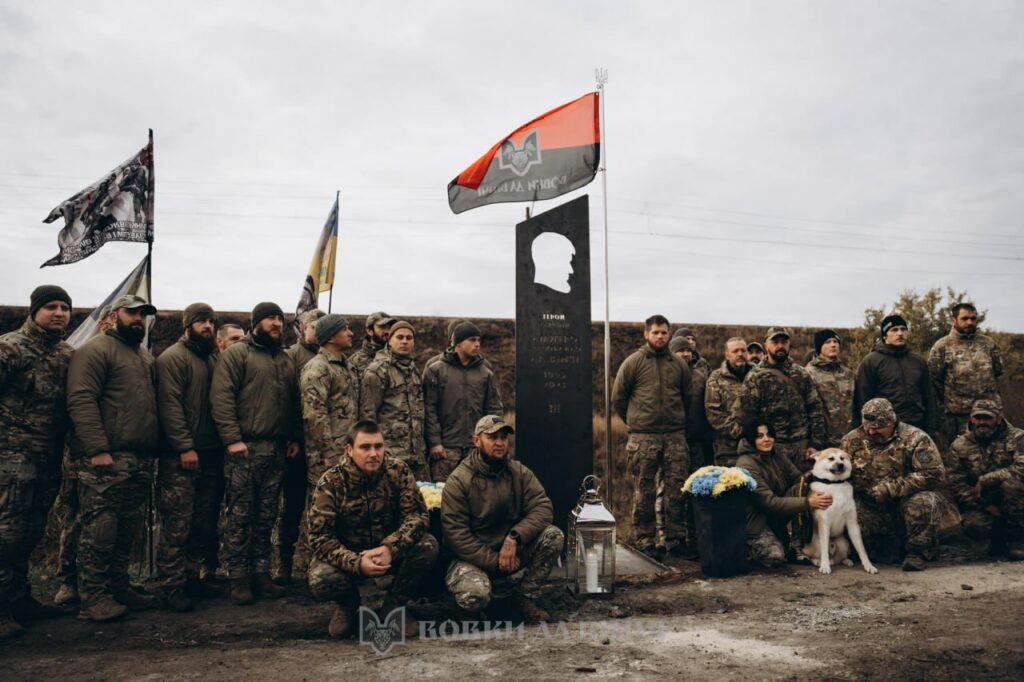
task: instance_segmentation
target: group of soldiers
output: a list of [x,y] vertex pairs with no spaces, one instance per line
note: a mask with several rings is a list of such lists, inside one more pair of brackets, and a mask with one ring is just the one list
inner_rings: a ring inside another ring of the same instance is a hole
[[[440,556],[418,481],[446,481],[440,517],[448,566],[445,583],[456,604],[472,612],[484,609],[498,586],[515,596],[526,621],[548,618],[535,598],[562,549],[563,534],[552,524],[552,503],[533,473],[509,456],[510,435],[493,371],[480,354],[480,329],[466,320],[449,325],[449,347],[420,370],[414,364],[415,328],[382,312],[369,315],[362,347],[349,355],[355,333],[345,318],[315,310],[301,316],[300,343],[283,349],[285,315],[278,305],[264,301],[253,308],[250,331],[218,322],[215,311],[205,303],[190,304],[182,315],[182,337],[155,360],[143,342],[154,306],[138,295],[124,295],[99,314],[99,334],[74,351],[63,339],[71,317],[71,298],[63,288],[45,285],[32,292],[28,317],[20,329],[0,337],[0,612],[0,639],[19,633],[27,621],[59,615],[77,602],[79,619],[103,623],[131,611],[161,606],[179,612],[192,610],[195,600],[223,595],[218,578],[230,580],[229,600],[238,606],[282,596],[294,570],[304,573],[313,596],[336,603],[328,629],[335,638],[352,633],[360,580],[393,575],[384,608],[401,607]],[[29,558],[41,537],[59,489],[65,511],[60,550],[60,588],[51,607],[33,598],[27,581]],[[162,594],[151,594],[129,583],[128,566],[152,488],[160,521],[156,563]],[[276,525],[277,576],[271,574]],[[417,623],[407,616],[406,630],[414,633]]]
[[926,360],[908,349],[910,326],[898,313],[883,318],[875,345],[854,371],[842,361],[842,338],[831,328],[814,333],[814,351],[800,365],[790,357],[791,333],[783,327],[770,327],[762,344],[734,337],[725,342],[723,365],[712,371],[699,353],[692,329],[681,328],[671,335],[668,319],[658,314],[645,320],[644,345],[623,362],[614,381],[613,405],[628,427],[627,464],[634,481],[632,519],[636,546],[653,557],[693,555],[692,519],[679,489],[688,474],[704,464],[735,466],[738,457],[754,476],[759,488],[748,514],[748,544],[751,560],[770,566],[786,561],[807,562],[798,515],[829,506],[832,498],[807,492],[814,453],[835,446],[850,454],[858,518],[870,554],[901,563],[904,570],[922,570],[936,555],[940,540],[958,536],[989,543],[989,552],[1024,561],[1024,432],[1005,420],[998,384],[1004,366],[995,342],[977,330],[978,310],[971,303],[959,303],[950,309],[950,333],[935,343]]

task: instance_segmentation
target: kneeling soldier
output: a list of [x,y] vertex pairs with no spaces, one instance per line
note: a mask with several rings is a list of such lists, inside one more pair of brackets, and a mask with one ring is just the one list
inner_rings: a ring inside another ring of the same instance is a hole
[[488,414],[477,422],[472,439],[475,447],[449,477],[443,489],[441,519],[445,542],[456,557],[447,570],[446,585],[460,607],[468,611],[480,611],[490,602],[492,591],[491,578],[509,576],[523,569],[524,575],[515,591],[525,622],[547,621],[550,616],[536,602],[542,582],[549,574],[563,547],[564,539],[562,532],[551,524],[553,517],[552,504],[534,473],[520,462],[509,460],[509,437],[515,430],[500,417]]
[[[311,592],[319,600],[336,603],[328,628],[331,638],[344,638],[352,631],[359,602],[357,583],[364,579],[393,574],[394,581],[385,599],[382,614],[404,605],[412,589],[421,578],[428,574],[438,555],[438,542],[427,532],[428,518],[426,507],[410,468],[402,459],[385,456],[384,438],[377,424],[368,420],[355,423],[340,463],[327,470],[318,483],[308,515],[309,544],[312,556],[307,575]],[[417,621],[405,615],[405,635],[412,636],[418,629]]]

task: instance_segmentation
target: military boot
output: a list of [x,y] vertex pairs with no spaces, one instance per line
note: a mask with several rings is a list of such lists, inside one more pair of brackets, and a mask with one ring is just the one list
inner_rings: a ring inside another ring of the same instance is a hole
[[338,639],[342,639],[347,638],[351,634],[356,622],[356,612],[354,608],[348,605],[340,603],[335,603],[331,618],[328,625],[328,633],[331,638]]
[[77,604],[80,600],[76,585],[64,583],[59,588],[54,598],[54,603],[61,606]]
[[249,577],[231,579],[230,600],[233,605],[249,605],[253,604],[255,600],[253,592],[250,586]]
[[[389,594],[384,599],[378,615],[382,622],[392,612],[396,609],[405,607],[409,600],[405,597]],[[415,637],[419,631],[419,624],[417,619],[412,616],[408,608],[404,608],[404,624],[403,631],[406,638]]]
[[1007,552],[1007,558],[1011,561],[1024,561],[1024,542],[1013,542],[1009,544]]
[[269,599],[276,599],[284,596],[286,593],[285,589],[275,584],[271,579],[269,573],[261,573],[253,576],[252,586],[254,594],[262,598]]
[[61,607],[42,604],[27,593],[10,604],[10,609],[11,613],[17,620],[22,622],[39,620],[64,616],[64,611]]
[[126,606],[133,611],[138,611],[156,608],[160,605],[160,601],[158,597],[138,592],[130,587],[113,593],[114,600]]
[[127,606],[114,600],[113,598],[104,595],[93,600],[83,600],[78,613],[78,619],[82,620],[98,622],[105,622],[119,618],[127,614],[129,610]]
[[278,585],[283,586],[291,582],[292,576],[292,556],[287,556],[281,555],[277,569],[273,578],[273,582]]
[[167,610],[178,613],[190,612],[194,609],[194,604],[183,588],[172,588],[164,591],[164,605]]
[[926,562],[924,557],[920,553],[912,551],[908,551],[903,561],[902,566],[902,571],[913,572],[922,571],[926,569]]
[[6,639],[23,633],[24,629],[21,624],[16,621],[8,609],[4,608],[0,608],[0,640]]
[[193,599],[211,599],[223,596],[223,590],[219,587],[197,577],[186,578],[185,588],[184,589],[186,594]]
[[538,603],[536,599],[523,596],[524,595],[517,595],[516,600],[517,605],[522,615],[524,624],[536,624],[542,622],[546,622],[550,620],[550,614],[542,607]]

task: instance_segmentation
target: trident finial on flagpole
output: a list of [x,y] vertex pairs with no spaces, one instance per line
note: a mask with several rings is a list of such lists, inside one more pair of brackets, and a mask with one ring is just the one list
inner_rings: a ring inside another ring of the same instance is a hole
[[599,67],[595,69],[595,79],[598,85],[598,89],[603,89],[603,87],[608,81],[608,73],[607,69],[601,68]]

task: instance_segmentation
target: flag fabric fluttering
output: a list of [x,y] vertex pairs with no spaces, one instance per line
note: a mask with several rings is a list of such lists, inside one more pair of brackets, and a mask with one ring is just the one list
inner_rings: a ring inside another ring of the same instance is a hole
[[303,313],[316,308],[318,304],[319,294],[332,289],[334,284],[339,215],[339,194],[336,199],[322,230],[303,287],[299,302],[296,311],[296,318]]
[[456,214],[484,205],[495,203],[531,201],[550,199],[584,186],[593,180],[598,169],[600,154],[600,118],[599,93],[592,92],[548,112],[512,132],[449,183],[448,198],[451,210]]
[[[142,260],[128,275],[76,329],[68,338],[67,342],[74,348],[79,348],[91,339],[99,334],[99,323],[100,313],[108,306],[123,295],[132,294],[144,297],[149,301],[150,291],[149,257],[147,254]],[[149,344],[149,331],[155,321],[151,316],[147,328],[147,335],[143,342],[147,348]]]
[[63,216],[65,223],[58,236],[60,252],[41,267],[74,263],[88,257],[109,241],[153,242],[154,169],[152,138],[146,147],[104,176],[101,180],[82,190],[53,209],[43,222],[50,223]]

